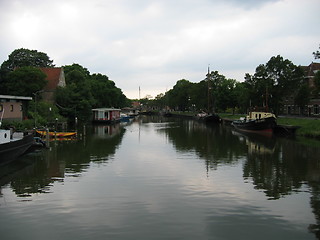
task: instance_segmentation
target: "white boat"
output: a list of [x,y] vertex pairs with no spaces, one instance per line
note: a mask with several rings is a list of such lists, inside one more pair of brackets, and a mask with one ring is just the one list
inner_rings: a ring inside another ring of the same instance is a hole
[[16,159],[20,156],[24,154],[33,144],[34,143],[34,139],[33,134],[21,133],[23,132],[15,133],[13,134],[10,130],[6,130],[0,129],[0,165],[11,161]]

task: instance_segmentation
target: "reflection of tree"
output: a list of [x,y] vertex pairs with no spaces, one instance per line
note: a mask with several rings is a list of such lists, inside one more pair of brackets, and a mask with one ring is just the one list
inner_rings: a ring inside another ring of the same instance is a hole
[[[247,138],[248,146],[251,144],[257,145],[257,141],[261,147],[267,151],[253,152],[248,151],[247,160],[244,166],[244,177],[246,178],[251,177],[257,189],[264,189],[267,196],[271,199],[277,199],[284,195],[290,194],[291,192],[300,188],[308,173],[307,160],[300,161],[304,158],[298,150],[299,148],[294,141],[283,141],[282,145],[280,145],[280,141],[277,145],[274,138],[264,138],[264,141],[259,143],[255,138]],[[267,144],[272,145],[272,141],[274,145],[273,151],[269,148]],[[305,153],[305,150],[301,151]]]
[[[62,181],[65,176],[65,173],[72,174],[72,176],[77,176],[86,170],[89,166],[90,162],[94,161],[99,162],[106,162],[110,156],[114,155],[117,147],[121,142],[125,130],[119,128],[117,134],[115,134],[111,137],[101,138],[91,134],[88,134],[84,140],[65,142],[50,142],[50,150],[44,150],[40,153],[23,157],[28,160],[28,164],[24,164],[24,160],[13,162],[7,170],[2,169],[0,180],[1,186],[10,182],[11,187],[16,194],[20,196],[28,196],[34,193],[42,193],[49,192],[51,184],[56,181]],[[13,177],[8,178],[8,174]],[[19,174],[15,173],[19,170]],[[18,166],[22,164],[25,166]]]
[[216,169],[218,165],[223,162],[225,164],[230,164],[237,160],[238,156],[242,156],[245,152],[245,148],[240,145],[237,137],[233,136],[228,129],[221,127],[218,125],[207,125],[194,121],[179,120],[178,118],[176,127],[174,127],[158,130],[165,132],[170,140],[178,151],[187,152],[194,151],[200,158],[205,159],[207,168],[212,169]]
[[[314,232],[318,239],[320,239],[320,189],[319,185],[320,179],[320,160],[319,158],[320,152],[319,148],[304,146],[296,141],[276,139],[270,138],[259,139],[246,136],[246,143],[248,146],[248,150],[247,161],[244,166],[244,178],[252,178],[254,186],[258,189],[263,189],[266,195],[271,199],[277,199],[283,196],[288,195],[302,188],[303,185],[307,183],[311,189],[312,196],[310,202],[318,224],[310,224],[310,231]],[[254,145],[262,151],[250,151],[251,146]]]

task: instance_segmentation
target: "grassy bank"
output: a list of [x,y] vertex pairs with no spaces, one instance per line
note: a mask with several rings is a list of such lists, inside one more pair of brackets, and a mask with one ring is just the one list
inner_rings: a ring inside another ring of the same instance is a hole
[[298,129],[296,133],[297,137],[298,136],[310,137],[320,139],[320,120],[318,119],[297,118],[296,118],[280,117],[276,120],[278,124],[289,125],[299,126],[302,127]]

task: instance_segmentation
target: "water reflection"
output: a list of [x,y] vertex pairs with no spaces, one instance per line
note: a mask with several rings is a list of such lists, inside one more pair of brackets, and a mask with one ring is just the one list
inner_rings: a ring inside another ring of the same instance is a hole
[[97,126],[92,126],[88,128],[86,133],[80,134],[82,138],[70,140],[54,140],[50,142],[49,149],[45,149],[27,155],[5,166],[0,169],[0,197],[1,195],[1,187],[9,184],[18,197],[29,197],[35,193],[50,193],[50,187],[55,181],[63,182],[66,175],[70,177],[78,177],[89,168],[91,163],[106,163],[115,153],[117,147],[121,142],[125,129],[117,125],[112,125],[106,126],[101,125]]
[[210,169],[217,169],[219,164],[228,164],[232,165],[241,156],[245,155],[245,148],[239,144],[238,138],[232,134],[229,129],[215,125],[206,125],[200,122],[177,119],[175,122],[176,127],[161,129],[158,132],[165,132],[172,143],[178,151],[185,152],[194,151],[200,158],[205,160],[207,170]]
[[177,127],[165,128],[158,131],[165,132],[176,149],[183,152],[195,151],[199,157],[205,161],[206,166],[206,170],[216,170],[221,165],[231,165],[244,158],[243,169],[243,177],[245,182],[252,183],[257,190],[262,190],[269,200],[276,200],[289,195],[310,190],[311,196],[310,203],[318,223],[310,225],[309,229],[320,239],[320,184],[320,143],[315,141],[312,145],[306,145],[293,139],[277,138],[273,136],[263,136],[255,134],[246,134],[237,132],[230,128],[211,126],[207,126],[197,122],[176,120]]
[[[100,125],[87,128],[76,141],[50,142],[50,149],[28,155],[15,162],[0,169],[0,199],[2,189],[10,189],[18,197],[18,201],[31,201],[34,194],[52,193],[56,181],[62,184],[68,179],[78,177],[101,168],[103,179],[95,179],[96,175],[91,176],[96,182],[81,187],[90,189],[82,192],[92,196],[85,199],[88,203],[72,199],[74,218],[94,212],[102,222],[108,222],[108,226],[98,224],[91,219],[102,236],[106,229],[117,233],[117,238],[122,234],[121,230],[130,228],[137,236],[141,234],[140,230],[147,225],[150,233],[148,239],[159,228],[166,230],[170,229],[167,236],[178,228],[185,238],[203,238],[204,231],[207,239],[213,236],[217,238],[230,239],[237,238],[240,232],[249,239],[254,239],[260,233],[267,233],[261,239],[281,239],[282,235],[296,239],[304,236],[307,229],[296,231],[297,224],[292,224],[287,216],[281,217],[277,210],[283,207],[289,210],[291,206],[280,200],[296,196],[310,202],[310,206],[298,206],[300,200],[294,200],[294,206],[303,209],[312,209],[316,222],[308,222],[310,231],[320,240],[319,226],[320,222],[320,148],[313,145],[306,145],[293,139],[286,139],[239,133],[228,127],[207,125],[194,121],[153,117],[141,117],[130,127],[124,127],[118,124],[107,126]],[[188,227],[197,223],[197,229],[202,229],[192,234]],[[101,186],[98,190],[89,188],[94,185]],[[109,186],[100,180],[109,179]],[[78,206],[89,208],[84,211]],[[302,217],[294,215],[301,222]],[[126,226],[119,226],[122,220]],[[184,156],[190,156],[186,162]],[[104,187],[104,193],[98,193]],[[241,181],[232,179],[238,177]],[[261,198],[256,200],[252,196]],[[302,235],[295,235],[299,231]],[[201,173],[196,172],[199,168]]]

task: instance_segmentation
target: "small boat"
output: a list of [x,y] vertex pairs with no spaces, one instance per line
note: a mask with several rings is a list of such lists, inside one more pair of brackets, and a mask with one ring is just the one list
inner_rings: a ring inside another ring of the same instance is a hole
[[49,135],[49,137],[53,137],[62,138],[72,137],[76,136],[77,132],[58,132],[52,131],[40,130],[36,130],[36,132],[40,135],[45,137],[45,136]]
[[24,154],[34,143],[34,138],[33,134],[23,133],[13,133],[11,132],[13,131],[0,129],[0,164],[8,163],[9,162],[16,159],[20,156]]
[[239,119],[241,120],[236,120],[232,122],[232,124],[236,129],[244,131],[257,132],[263,132],[272,133],[277,124],[276,121],[276,117],[273,113],[263,110],[258,110],[254,109],[253,111],[249,111],[249,114],[244,118]]
[[209,113],[203,112],[196,114],[196,119],[200,121],[202,121],[206,123],[218,123],[222,120],[221,119],[217,114],[213,113],[207,114]]
[[129,122],[130,120],[131,119],[132,119],[129,115],[124,113],[120,113],[120,121],[123,122]]

